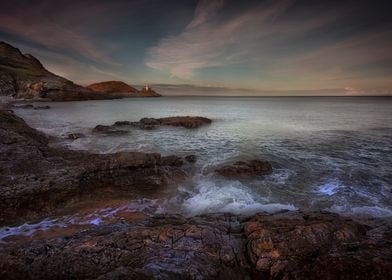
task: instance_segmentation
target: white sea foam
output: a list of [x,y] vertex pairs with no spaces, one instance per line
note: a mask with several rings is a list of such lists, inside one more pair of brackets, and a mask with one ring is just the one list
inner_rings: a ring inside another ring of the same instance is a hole
[[202,180],[197,183],[196,190],[189,195],[191,196],[183,201],[183,206],[188,213],[192,215],[215,212],[230,212],[236,214],[252,214],[258,212],[265,212],[272,213],[284,210],[294,211],[298,209],[290,204],[271,203],[267,200],[261,198],[256,202],[255,195],[251,193],[249,189],[239,182],[237,181],[232,182],[224,181],[215,182],[211,180]]
[[385,208],[377,206],[371,206],[351,207],[336,205],[335,205],[325,210],[335,213],[337,213],[345,215],[349,215],[360,217],[372,217],[381,218],[392,217],[392,210]]
[[344,188],[344,185],[338,180],[337,180],[333,179],[335,180],[330,180],[316,187],[317,192],[319,192],[319,193],[331,196],[335,194],[340,190],[338,189]]

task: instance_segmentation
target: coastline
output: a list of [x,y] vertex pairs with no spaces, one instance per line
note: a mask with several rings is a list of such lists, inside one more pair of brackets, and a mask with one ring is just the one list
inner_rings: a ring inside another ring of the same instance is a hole
[[[191,278],[201,275],[205,278],[251,278],[264,277],[276,279],[290,278],[299,279],[324,277],[331,278],[348,276],[363,279],[373,278],[386,279],[391,271],[392,247],[389,241],[392,236],[392,226],[381,219],[368,219],[365,224],[333,213],[295,211],[272,214],[256,214],[249,217],[225,213],[209,214],[187,218],[180,215],[156,214],[130,208],[99,221],[38,229],[28,236],[9,236],[1,242],[0,274],[3,279],[28,278],[32,275],[41,278],[64,278],[71,270],[75,277],[109,279],[116,277],[153,278],[157,276]],[[29,126],[6,107],[0,110],[2,166],[1,183],[1,208],[3,229],[51,217],[76,201],[91,200],[94,194],[116,193],[120,196],[127,194],[130,199],[186,179],[189,175],[191,163],[185,163],[180,157],[128,152],[101,155],[69,150],[65,148],[51,148],[47,137]],[[35,261],[27,265],[33,254]],[[57,266],[68,267],[60,272]],[[97,258],[96,262],[85,261]]]

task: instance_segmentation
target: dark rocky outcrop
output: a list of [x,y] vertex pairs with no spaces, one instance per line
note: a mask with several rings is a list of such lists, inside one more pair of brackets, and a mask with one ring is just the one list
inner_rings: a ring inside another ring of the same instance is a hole
[[225,165],[215,169],[216,173],[222,176],[230,178],[245,178],[253,176],[262,175],[267,175],[272,172],[272,168],[271,164],[267,161],[263,160],[250,160],[248,161],[238,161],[230,165]]
[[[70,233],[65,229],[52,237],[0,245],[0,278],[5,279],[69,279],[70,274],[74,279],[332,279],[389,279],[392,271],[392,246],[388,241],[391,237],[391,227],[378,227],[373,229],[333,214],[319,213],[308,214],[300,213],[289,213],[270,215],[257,215],[247,219],[242,217],[225,214],[213,214],[190,218],[168,215],[156,217],[147,217],[136,213],[121,220]],[[372,238],[371,230],[378,231],[378,238]]]
[[173,126],[177,126],[187,128],[197,128],[203,125],[212,123],[211,119],[203,117],[195,116],[174,116],[176,117],[156,118],[143,118],[139,120],[141,121],[136,122],[122,121],[118,121],[113,124],[113,126],[122,126],[129,125],[137,127],[143,129],[153,129],[164,125]]
[[172,117],[160,118],[159,121],[161,125],[180,126],[187,128],[196,128],[206,124],[210,124],[212,122],[210,119],[203,117],[182,116],[181,116],[174,116],[176,117]]
[[124,127],[128,126],[135,127],[142,129],[154,129],[164,125],[173,126],[177,126],[187,128],[197,128],[202,125],[209,124],[212,122],[210,119],[202,117],[180,116],[175,117],[159,118],[141,118],[139,122],[121,121],[116,121],[112,126],[104,125],[97,125],[93,130],[93,132],[109,134],[116,134],[127,133],[128,131],[121,130],[119,127]]
[[121,152],[113,154],[93,154],[85,152],[49,147],[47,137],[29,126],[25,122],[10,111],[5,109],[0,109],[0,225],[13,219],[38,216],[51,210],[84,193],[93,192],[101,188],[109,187],[129,189],[143,192],[143,186],[156,188],[171,182],[185,178],[186,173],[181,165],[182,159],[175,157],[162,157],[158,154],[153,154],[134,152]]

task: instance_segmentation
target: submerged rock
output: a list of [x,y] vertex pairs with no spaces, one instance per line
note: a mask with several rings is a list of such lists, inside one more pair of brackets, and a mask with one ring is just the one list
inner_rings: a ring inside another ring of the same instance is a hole
[[45,106],[40,106],[34,107],[34,110],[42,110],[51,109],[51,107],[47,105]]
[[225,165],[215,169],[215,172],[220,175],[226,177],[248,177],[260,175],[267,175],[272,173],[272,165],[268,161],[262,160],[250,160],[248,161],[238,161],[230,165]]
[[34,109],[34,106],[31,104],[21,104],[19,105],[13,105],[12,107],[19,109]]
[[67,136],[68,139],[72,140],[76,140],[80,138],[84,138],[85,136],[84,134],[80,133],[69,133]]
[[93,130],[94,133],[98,133],[111,135],[116,134],[116,135],[125,134],[129,133],[129,131],[116,129],[116,128],[112,126],[102,125],[97,125]]
[[177,117],[172,117],[160,118],[159,121],[162,124],[160,125],[180,126],[187,128],[196,128],[206,124],[210,124],[212,122],[210,119],[203,117],[180,116],[175,116]]

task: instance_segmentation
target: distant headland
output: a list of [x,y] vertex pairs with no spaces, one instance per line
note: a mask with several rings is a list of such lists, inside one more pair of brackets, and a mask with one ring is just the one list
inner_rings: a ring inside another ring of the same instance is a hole
[[22,99],[38,101],[68,101],[89,100],[112,99],[135,97],[158,97],[162,96],[148,86],[139,90],[121,81],[109,81],[92,84],[86,87],[76,84],[47,70],[38,59],[30,54],[24,54],[17,48],[5,42],[0,42],[0,96],[9,96],[18,99]]

